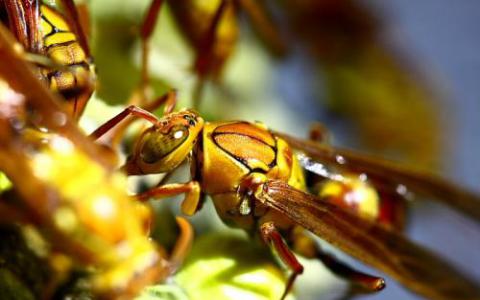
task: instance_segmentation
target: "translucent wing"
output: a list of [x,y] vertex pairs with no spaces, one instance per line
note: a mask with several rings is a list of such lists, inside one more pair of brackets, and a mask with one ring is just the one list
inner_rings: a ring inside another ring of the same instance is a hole
[[335,148],[330,146],[296,138],[282,133],[274,132],[279,136],[287,141],[294,149],[299,150],[306,154],[307,158],[301,160],[301,164],[307,169],[315,172],[313,164],[317,162],[324,165],[335,165],[336,168],[366,174],[380,179],[384,182],[391,185],[393,190],[400,184],[404,185],[409,190],[420,196],[428,197],[444,203],[477,221],[480,222],[480,196],[475,194],[432,174],[407,167],[400,164],[347,150]]
[[3,0],[8,17],[9,27],[17,39],[28,51],[35,53],[40,53],[43,45],[40,28],[40,16],[39,7],[40,5],[38,0],[27,1],[13,0]]
[[274,181],[265,182],[262,192],[257,196],[262,203],[280,212],[297,224],[307,229],[346,253],[373,267],[384,272],[401,283],[410,290],[431,299],[480,299],[480,286],[473,282],[432,253],[408,240],[402,235],[344,210],[319,198],[293,188],[284,182]]
[[83,27],[81,21],[82,21],[80,17],[74,2],[71,0],[61,0],[62,5],[64,9],[66,16],[66,20],[69,24],[72,29],[73,33],[77,36],[79,42],[87,57],[90,57],[90,52],[89,45],[87,40],[87,36],[85,33],[85,27],[86,23]]

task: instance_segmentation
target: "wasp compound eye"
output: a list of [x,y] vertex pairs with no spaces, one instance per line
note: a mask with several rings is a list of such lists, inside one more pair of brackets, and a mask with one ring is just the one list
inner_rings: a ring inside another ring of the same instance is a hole
[[167,133],[162,133],[158,131],[153,131],[144,136],[145,140],[141,152],[141,159],[146,163],[152,164],[162,159],[169,154],[173,152],[187,139],[189,134],[188,129],[183,126],[175,126]]

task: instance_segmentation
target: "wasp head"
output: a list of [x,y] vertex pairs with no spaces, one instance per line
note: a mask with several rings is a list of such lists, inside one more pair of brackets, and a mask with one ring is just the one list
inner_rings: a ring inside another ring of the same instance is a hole
[[165,116],[155,125],[146,130],[140,137],[137,142],[133,156],[128,159],[126,167],[127,172],[132,175],[139,174],[151,174],[168,172],[178,167],[192,150],[203,127],[204,123],[203,119],[194,110],[183,110],[183,111],[172,113]]

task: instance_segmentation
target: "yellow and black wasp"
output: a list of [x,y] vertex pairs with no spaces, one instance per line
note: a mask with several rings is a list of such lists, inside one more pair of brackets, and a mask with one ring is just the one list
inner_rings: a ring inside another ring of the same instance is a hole
[[66,109],[70,112],[74,119],[78,120],[82,114],[89,99],[95,88],[95,69],[85,34],[81,23],[81,19],[72,0],[61,0],[64,15],[57,8],[43,3],[37,0],[33,1],[2,0],[0,7],[2,15],[2,22],[7,25],[10,30],[26,51],[25,57],[38,65],[37,75],[46,82],[50,89],[59,93],[65,99]]

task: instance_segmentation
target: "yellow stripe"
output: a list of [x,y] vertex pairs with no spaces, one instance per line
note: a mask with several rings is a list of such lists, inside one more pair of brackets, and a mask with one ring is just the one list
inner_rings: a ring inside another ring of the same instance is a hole
[[[62,15],[58,12],[52,8],[46,5],[42,5],[41,8],[41,13],[44,18],[45,18],[58,29],[62,31],[71,31],[67,23]],[[44,20],[42,23],[45,22]]]
[[[76,41],[76,37],[71,31],[67,23],[64,19],[62,15],[53,9],[45,5],[41,5],[42,21],[41,23],[42,27],[42,31],[44,39],[44,45],[47,47],[52,45],[57,44],[68,42],[72,42]],[[47,37],[47,35],[51,34],[55,29],[61,32],[55,33]],[[53,24],[54,28],[51,28]],[[48,22],[44,20],[48,20]]]
[[48,47],[52,45],[61,44],[68,42],[76,42],[76,37],[73,33],[69,32],[59,32],[61,33],[56,33],[44,39],[44,47]]

